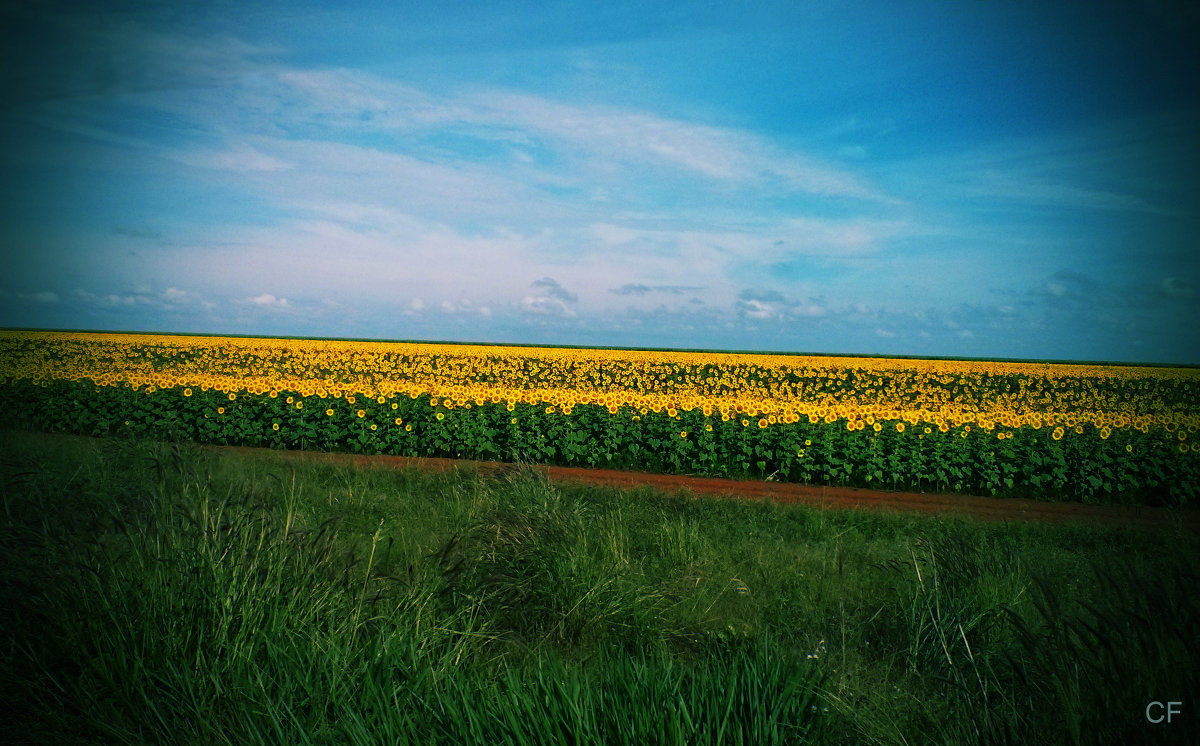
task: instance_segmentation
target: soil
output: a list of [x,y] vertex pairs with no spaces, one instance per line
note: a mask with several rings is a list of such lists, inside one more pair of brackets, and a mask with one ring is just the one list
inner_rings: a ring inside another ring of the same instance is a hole
[[[992,521],[1035,521],[1055,523],[1089,523],[1105,525],[1182,530],[1200,535],[1200,509],[1113,505],[1097,505],[1068,502],[1042,502],[1018,498],[996,498],[940,493],[917,493],[880,491],[856,488],[816,486],[766,481],[754,481],[553,466],[531,466],[555,483],[580,483],[621,488],[647,487],[670,494],[681,492],[702,496],[769,501],[785,504],[799,503],[823,509],[881,510],[931,515],[950,514]],[[234,447],[215,447],[219,450],[270,454],[282,457],[354,465],[359,467],[410,468],[439,472],[467,466],[476,468],[482,473],[512,470],[514,465],[505,463],[465,461],[453,459],[288,451]]]

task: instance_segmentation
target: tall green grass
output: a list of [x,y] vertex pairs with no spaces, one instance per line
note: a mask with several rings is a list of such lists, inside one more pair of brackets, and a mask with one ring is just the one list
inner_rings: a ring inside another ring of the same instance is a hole
[[[113,743],[1077,743],[1190,742],[1194,734],[1197,541],[1192,535],[1079,527],[978,524],[962,520],[835,512],[546,483],[545,477],[520,469],[487,478],[466,470],[444,475],[346,468],[143,443],[0,434],[0,605],[6,612],[0,694],[22,715],[0,727],[6,741]],[[1151,700],[1184,702],[1184,719],[1152,726],[1143,713]]]

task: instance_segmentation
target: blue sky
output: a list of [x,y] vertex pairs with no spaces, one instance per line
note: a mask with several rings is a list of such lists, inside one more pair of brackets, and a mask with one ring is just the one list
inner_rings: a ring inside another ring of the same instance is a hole
[[1191,2],[698,2],[311,3],[14,3],[0,10],[0,246],[0,326],[789,351],[1200,363],[1200,189],[1200,69],[1194,49],[1200,14]]

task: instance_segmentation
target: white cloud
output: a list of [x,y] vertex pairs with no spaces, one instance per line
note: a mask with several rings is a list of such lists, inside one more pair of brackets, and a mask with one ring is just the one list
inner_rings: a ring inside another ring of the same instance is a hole
[[749,260],[765,263],[803,256],[852,257],[879,251],[886,240],[909,229],[904,221],[863,218],[840,219],[802,218],[786,218],[779,220],[764,220],[740,230],[679,228],[638,228],[607,223],[596,223],[589,226],[590,235],[608,252],[619,250],[637,254],[687,255],[730,260]]
[[565,289],[555,280],[549,277],[545,277],[531,283],[531,287],[539,288],[543,288],[543,294],[549,297],[561,300],[567,302],[574,302],[578,300],[577,295]]
[[788,309],[793,315],[807,317],[816,317],[824,315],[827,309],[819,303],[811,301],[800,302]]
[[137,305],[147,305],[153,303],[154,299],[144,293],[126,293],[122,294],[112,293],[102,295],[94,294],[78,287],[74,292],[74,296],[83,303],[103,307],[129,307]]
[[544,316],[554,316],[566,318],[574,317],[576,315],[562,300],[543,296],[525,296],[519,302],[520,311],[530,314]]
[[763,320],[772,318],[776,316],[777,312],[774,304],[768,303],[754,299],[739,301],[738,308],[740,314],[746,318],[756,320]]
[[[430,132],[450,132],[504,157],[504,168],[519,167],[524,175],[536,174],[543,181],[577,184],[587,182],[592,195],[610,194],[613,176],[698,177],[704,182],[722,186],[769,188],[776,194],[794,191],[882,202],[894,202],[850,171],[775,145],[770,140],[746,131],[661,116],[628,108],[574,104],[524,92],[496,89],[425,91],[409,84],[354,70],[309,70],[279,67],[264,70],[258,87],[241,86],[234,89],[239,110],[259,112],[260,120],[247,123],[259,135],[270,135],[289,122],[322,140],[340,137],[347,132],[385,132],[400,138],[409,152],[420,153],[429,162],[469,162],[425,141]],[[253,147],[243,142],[226,152],[205,154],[209,166],[246,170],[283,168],[292,159],[261,152],[262,141]],[[538,150],[550,151],[570,169],[552,172],[538,166]],[[206,103],[207,110],[184,106],[191,116],[214,120],[219,110]]]
[[530,287],[540,289],[540,293],[524,295],[518,303],[518,308],[524,313],[541,316],[552,316],[566,318],[576,317],[576,312],[567,305],[577,302],[577,296],[564,288],[554,279],[550,277],[545,277],[531,283]]
[[235,143],[224,149],[218,150],[208,150],[174,153],[173,157],[184,163],[195,167],[243,173],[252,172],[271,172],[287,170],[294,166],[290,162],[264,153],[246,143]]
[[849,172],[819,163],[803,154],[779,149],[766,140],[751,133],[612,107],[571,105],[524,93],[494,91],[479,93],[470,103],[485,121],[499,122],[558,140],[606,163],[642,164],[648,161],[720,182],[774,184],[790,190],[882,201],[891,201]]
[[73,293],[73,298],[85,305],[113,309],[128,309],[137,308],[161,311],[178,311],[188,309],[196,309],[213,310],[217,304],[195,293],[182,290],[172,286],[158,292],[147,286],[142,286],[130,291],[118,293],[97,294],[82,288],[76,288]]
[[991,200],[1006,200],[1034,205],[1042,209],[1052,206],[1098,210],[1159,212],[1163,211],[1137,195],[1081,186],[1065,180],[1032,177],[1028,174],[988,171],[977,175],[974,182],[966,186],[962,193]]
[[951,199],[962,207],[963,201],[982,206],[991,214],[999,210],[1018,210],[1020,215],[1043,215],[1072,210],[1177,215],[1186,212],[1162,200],[1173,171],[1179,170],[1194,145],[1195,111],[1181,110],[1170,113],[1104,120],[1100,124],[1001,142],[987,142],[972,149],[943,155],[930,155],[889,168],[908,185],[911,193],[923,195],[923,201]]
[[478,313],[479,309],[468,299],[461,299],[456,302],[445,300],[440,303],[440,308],[443,313],[463,315]]
[[247,299],[247,302],[257,306],[271,308],[286,308],[290,305],[286,298],[278,298],[272,294],[268,293],[264,293]]
[[0,299],[12,299],[26,302],[31,301],[35,303],[48,305],[57,303],[61,300],[58,294],[50,291],[42,291],[31,293],[23,293],[0,289]]
[[[595,311],[616,305],[607,288],[642,286],[676,294],[703,287],[708,303],[732,303],[736,289],[727,278],[765,273],[768,264],[804,256],[840,258],[878,253],[888,239],[909,229],[904,221],[871,216],[828,218],[764,212],[754,205],[792,194],[820,194],[861,201],[872,212],[891,202],[849,170],[824,164],[754,133],[623,108],[582,105],[524,93],[483,88],[432,90],[352,70],[312,70],[263,65],[252,75],[220,90],[232,100],[221,106],[203,90],[194,101],[178,97],[160,100],[172,113],[222,136],[223,145],[175,153],[175,158],[217,172],[205,175],[269,205],[258,226],[224,229],[221,241],[197,242],[158,260],[173,273],[195,278],[201,289],[220,288],[234,297],[253,296],[266,282],[288,297],[330,297],[345,303],[381,301],[422,292],[435,308],[458,297],[466,287],[478,303],[539,314]],[[573,289],[568,299],[545,287],[526,292],[530,268],[553,275]],[[659,209],[662,193],[688,194],[683,211]],[[592,198],[603,192],[612,204],[595,203]],[[220,118],[225,110],[238,113],[235,122]]]
[[414,127],[431,126],[473,119],[470,108],[424,92],[416,87],[363,72],[346,69],[319,70],[311,69],[284,68],[275,70],[275,81],[282,86],[275,94],[287,102],[285,113],[292,117],[313,119],[334,127],[352,127],[356,129],[405,129]]

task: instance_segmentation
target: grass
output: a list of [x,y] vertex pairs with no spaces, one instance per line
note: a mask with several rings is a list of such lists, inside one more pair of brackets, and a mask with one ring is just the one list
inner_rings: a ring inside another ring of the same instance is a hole
[[[527,469],[485,477],[466,469],[443,475],[343,467],[150,443],[0,433],[0,607],[6,611],[0,693],[22,716],[0,726],[7,742],[106,743],[914,743],[1190,743],[1194,737],[1198,546],[1194,535],[1078,526],[974,523],[965,519],[833,511],[580,486],[554,486]],[[1153,700],[1185,703],[1171,725],[1147,723],[1144,707]]]

